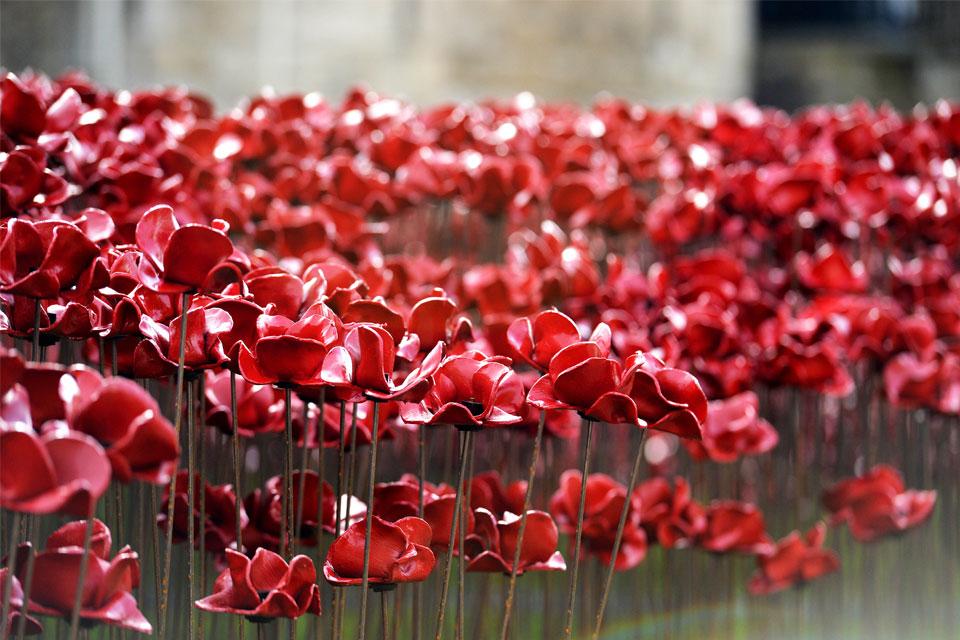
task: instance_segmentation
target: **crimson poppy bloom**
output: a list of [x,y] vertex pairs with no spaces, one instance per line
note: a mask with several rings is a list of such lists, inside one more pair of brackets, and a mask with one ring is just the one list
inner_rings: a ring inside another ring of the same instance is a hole
[[[184,351],[184,366],[192,370],[216,368],[228,360],[220,340],[220,335],[229,332],[233,325],[232,317],[223,309],[195,306],[186,312],[186,339]],[[179,361],[181,316],[175,317],[168,327],[158,323],[145,315],[140,318],[139,327],[144,339],[138,344],[134,354],[134,376],[146,378],[165,378],[176,372]]]
[[419,404],[406,403],[401,406],[401,416],[406,423],[415,424],[469,426],[474,428],[503,426],[520,422],[522,418],[518,413],[524,402],[524,389],[521,381],[508,365],[509,360],[497,357],[490,359],[477,351],[460,356],[451,356],[445,359],[433,375],[433,387]]
[[[16,576],[12,576],[11,581],[11,587],[9,600],[6,595],[7,578],[9,571],[6,567],[0,570],[0,601],[8,601],[10,608],[7,621],[7,628],[11,630],[17,629],[19,624],[24,598],[23,590],[19,581]],[[28,615],[26,619],[25,630],[25,635],[37,635],[43,632],[43,626],[34,618]]]
[[34,222],[13,218],[3,227],[0,239],[0,292],[40,299],[57,297],[61,291],[72,289],[83,292],[106,284],[106,270],[97,260],[100,254],[98,247],[74,224],[56,220],[43,220]]
[[932,513],[937,497],[936,491],[906,490],[900,472],[885,465],[877,465],[862,476],[841,480],[825,490],[822,495],[822,503],[832,513],[832,524],[847,522],[853,537],[861,541],[872,541],[889,534],[899,533],[922,524]]
[[941,354],[932,354],[928,357],[923,357],[909,351],[898,354],[886,363],[883,370],[883,379],[887,398],[893,405],[906,408],[927,407],[949,414],[960,414],[960,356],[951,353]]
[[156,484],[166,484],[177,466],[179,447],[173,427],[163,416],[155,399],[136,383],[118,377],[102,378],[94,371],[84,367],[74,367],[69,376],[63,376],[60,381],[59,392],[65,407],[67,420],[71,428],[92,436],[103,445],[112,465],[114,477],[121,482],[128,482],[134,478]]
[[381,325],[357,324],[348,329],[343,339],[343,346],[334,346],[329,352],[323,364],[321,380],[345,393],[352,394],[356,397],[364,396],[371,400],[382,401],[397,399],[408,401],[420,401],[431,387],[431,377],[440,366],[443,356],[443,344],[439,343],[424,357],[419,366],[414,369],[400,382],[394,382],[394,365],[396,354],[396,346],[391,335]]
[[[597,473],[588,475],[587,480],[582,533],[582,548],[585,553],[597,556],[602,563],[608,564],[624,504],[628,498],[626,487],[604,474]],[[567,470],[561,475],[559,488],[550,499],[549,509],[562,533],[575,534],[581,487],[581,473],[575,470]],[[639,524],[638,506],[632,498],[615,564],[616,570],[626,570],[634,567],[644,560],[647,548],[647,536]]]
[[869,281],[869,277],[862,262],[851,262],[847,254],[840,248],[826,242],[819,247],[813,256],[805,253],[798,254],[794,259],[794,267],[801,283],[808,289],[855,293],[865,291]]
[[[431,540],[431,528],[425,521],[415,517],[403,518],[391,524],[374,515],[371,520],[372,525],[370,547],[369,584],[391,584],[422,581],[429,575],[435,565],[435,557],[429,547]],[[324,567],[324,578],[334,586],[362,585],[363,563],[367,522],[363,521],[352,525],[331,544]]]
[[462,342],[472,342],[474,339],[472,326],[468,318],[457,315],[458,307],[442,290],[438,290],[432,295],[421,299],[412,306],[407,318],[406,325],[409,332],[418,336],[421,348],[428,348],[438,342],[443,342],[449,346]]
[[283,316],[262,314],[257,321],[258,338],[252,349],[241,342],[238,359],[241,374],[252,384],[305,385],[316,385],[321,383],[320,376],[328,350],[338,339],[337,320],[330,309],[321,303],[311,307],[297,322]]
[[[511,573],[522,516],[507,512],[499,521],[488,509],[480,508],[474,511],[476,525],[473,532],[465,541],[466,571]],[[527,571],[566,570],[566,565],[561,553],[556,550],[560,532],[549,513],[530,509],[527,513],[526,527],[517,572],[518,576]]]
[[231,549],[226,550],[227,568],[217,577],[212,594],[194,603],[200,609],[215,613],[227,613],[246,616],[250,621],[260,623],[267,622],[274,618],[297,618],[308,613],[317,615],[321,613],[320,591],[316,581],[316,570],[311,560],[305,555],[298,555],[287,564],[282,557],[271,551],[261,548],[256,551],[252,559]]
[[[389,522],[395,522],[403,518],[418,515],[420,495],[420,484],[418,478],[411,474],[405,474],[396,482],[376,484],[373,514]],[[448,539],[452,521],[453,503],[449,500],[439,507],[432,508],[428,514],[425,507],[424,517],[438,535],[433,537],[435,547]],[[446,485],[436,486],[429,482],[423,481],[424,505],[429,505],[443,497],[455,497],[454,489]],[[446,534],[442,532],[443,520],[447,524]],[[437,522],[435,528],[430,520]]]
[[731,552],[750,554],[767,554],[772,548],[772,542],[766,532],[765,523],[762,513],[754,504],[731,501],[717,501],[709,505],[706,511],[706,525],[699,537],[698,544],[706,550],[718,553]]
[[[562,349],[581,340],[579,329],[572,319],[555,309],[549,309],[530,317],[518,318],[510,326],[506,334],[513,354],[522,361],[542,372],[546,372],[553,357]],[[600,325],[597,330],[603,333]],[[603,345],[601,340],[601,351],[603,351]],[[608,342],[606,350],[610,351]]]
[[758,396],[752,391],[745,391],[734,396],[709,403],[709,410],[702,429],[702,441],[683,440],[683,444],[694,459],[699,461],[708,460],[721,463],[735,462],[741,455],[758,455],[771,450],[777,445],[779,438],[777,431],[770,423],[758,415]]
[[633,497],[640,501],[640,524],[647,533],[651,541],[655,541],[667,548],[683,548],[693,545],[706,528],[707,519],[704,507],[692,499],[688,482],[682,477],[675,478],[673,489],[665,478],[656,477],[643,482],[634,490]]
[[[237,415],[237,426],[239,434],[244,437],[252,437],[257,433],[282,431],[284,425],[282,419],[277,419],[280,414],[271,409],[279,402],[283,402],[276,389],[269,385],[257,385],[249,383],[245,378],[239,377],[236,381]],[[206,421],[208,425],[215,426],[225,433],[232,434],[231,399],[231,375],[229,371],[212,372],[208,370],[206,374],[205,394],[207,403],[207,412]]]
[[227,226],[223,221],[214,221],[213,226],[195,224],[179,225],[172,208],[166,205],[157,205],[144,213],[136,226],[136,242],[143,255],[139,264],[140,281],[152,290],[171,293],[199,291],[208,275],[216,266],[230,257],[233,252],[233,246],[226,234]]
[[85,516],[89,515],[97,501],[109,485],[111,474],[110,462],[102,448],[93,438],[81,433],[52,430],[38,436],[30,431],[0,431],[0,459],[2,463],[0,474],[0,506],[14,511],[33,513],[66,513]]
[[[100,520],[94,520],[93,536],[88,559],[79,619],[86,624],[102,623],[150,634],[153,628],[137,607],[137,603],[131,591],[139,586],[140,574],[137,553],[125,546],[110,560],[112,541],[109,529]],[[27,611],[41,614],[58,616],[69,619],[72,613],[77,582],[83,559],[86,521],[81,520],[68,523],[58,529],[47,538],[45,549],[37,554],[34,560],[30,598]],[[27,543],[20,547],[16,564],[17,578],[24,582],[29,553],[34,553]]]
[[802,536],[797,530],[776,543],[773,549],[757,556],[758,571],[750,580],[748,590],[755,595],[766,595],[814,580],[840,568],[839,558],[834,552],[822,548],[826,533],[826,526],[821,521]]
[[499,472],[491,470],[476,475],[468,481],[470,492],[470,505],[472,509],[485,508],[498,518],[502,518],[506,512],[518,513],[522,512],[527,490],[527,482],[523,480],[516,481],[505,487]]
[[692,374],[678,369],[666,367],[660,359],[652,355],[637,352],[626,358],[620,387],[635,403],[639,424],[649,428],[669,432],[684,438],[701,440],[701,426],[708,416],[708,403],[698,381]]
[[[202,550],[217,553],[224,551],[236,540],[236,510],[240,509],[241,526],[246,526],[249,521],[242,504],[237,499],[232,485],[222,485],[212,486],[195,473],[194,485],[197,491],[204,491],[204,513],[199,512],[200,499],[196,496],[193,512],[194,527],[196,532],[204,531]],[[189,515],[190,509],[188,492],[189,478],[189,471],[182,469],[177,474],[173,527],[173,542],[180,543],[187,541],[189,534]],[[163,503],[157,515],[157,524],[162,530],[166,530],[169,508],[169,487],[163,493]],[[194,546],[199,549],[201,541],[199,534],[194,540]]]

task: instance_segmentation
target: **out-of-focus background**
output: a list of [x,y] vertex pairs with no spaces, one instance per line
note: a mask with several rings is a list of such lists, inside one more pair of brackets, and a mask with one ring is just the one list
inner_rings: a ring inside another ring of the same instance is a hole
[[355,82],[423,104],[509,95],[528,90],[543,98],[590,102],[600,90],[661,106],[748,96],[763,104],[791,109],[817,102],[846,102],[860,97],[909,109],[917,102],[960,96],[960,2],[907,0],[820,1],[720,0],[576,0],[548,2],[498,0],[335,0],[331,1],[239,0],[0,0],[0,64],[10,71],[29,67],[52,75],[73,67],[83,69],[99,82],[118,88],[138,88],[156,84],[185,84],[212,97],[221,110],[269,85],[278,91],[317,90],[336,100]]

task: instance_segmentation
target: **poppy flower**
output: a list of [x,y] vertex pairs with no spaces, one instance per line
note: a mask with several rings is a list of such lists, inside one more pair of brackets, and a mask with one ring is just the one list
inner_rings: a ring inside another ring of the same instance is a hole
[[[465,541],[466,571],[511,573],[522,516],[507,512],[499,521],[489,510],[478,508],[474,513],[477,523],[473,532]],[[517,576],[527,571],[566,570],[566,565],[562,555],[556,548],[559,538],[558,528],[549,514],[542,511],[528,510]]]
[[393,382],[394,366],[397,348],[390,333],[380,325],[358,324],[348,328],[342,345],[331,348],[323,364],[321,378],[322,382],[337,388],[343,393],[352,394],[357,398],[364,395],[367,399],[378,401],[397,399],[408,401],[419,401],[425,396],[431,385],[431,377],[440,366],[443,356],[443,344],[439,343],[424,357],[419,366],[414,369],[399,383]]
[[476,475],[469,480],[470,498],[470,505],[472,509],[485,508],[499,519],[507,512],[518,513],[522,512],[527,490],[527,482],[522,480],[517,481],[505,487],[499,472],[491,470]]
[[[398,481],[375,485],[374,514],[390,523],[406,517],[419,515],[420,483],[417,477],[411,474],[404,474]],[[436,527],[430,526],[439,535],[434,537],[435,544],[448,539],[452,518],[452,501],[439,509],[431,509],[430,516],[438,522]],[[423,481],[424,504],[428,505],[443,497],[454,496],[454,489],[446,485],[436,486],[431,483]],[[446,520],[447,530],[443,535],[442,520]],[[442,518],[436,517],[448,509],[450,513]],[[430,525],[430,520],[426,511],[424,515]]]
[[[94,520],[93,537],[88,558],[80,614],[81,621],[87,625],[102,623],[148,634],[152,632],[152,627],[137,607],[137,603],[131,591],[138,587],[140,579],[138,555],[126,545],[110,560],[112,541],[109,529],[99,520]],[[35,555],[28,612],[69,618],[72,614],[76,587],[83,560],[86,521],[81,520],[68,523],[58,529],[47,538],[45,549]],[[29,545],[21,545],[16,565],[17,577],[24,584],[28,553],[34,553]]]
[[[553,357],[562,349],[581,341],[579,329],[572,319],[555,309],[542,311],[531,318],[526,317],[515,320],[510,326],[507,332],[507,338],[511,347],[512,355],[542,372],[546,372]],[[609,354],[610,333],[606,325],[600,324],[590,339],[600,345],[600,353]]]
[[857,293],[865,291],[869,281],[869,277],[862,262],[852,262],[842,249],[826,242],[819,247],[813,256],[803,253],[798,254],[794,259],[794,267],[801,283],[809,289],[817,291],[827,291]]
[[847,522],[853,537],[861,541],[872,541],[889,534],[899,533],[922,524],[932,513],[937,497],[936,491],[905,490],[901,473],[886,465],[877,465],[862,476],[841,480],[825,490],[822,495],[822,503],[832,513],[832,524]]
[[139,265],[139,274],[141,282],[152,290],[172,293],[183,292],[194,292],[200,290],[209,273],[219,264],[229,258],[233,252],[233,246],[226,234],[227,225],[221,221],[214,221],[213,226],[197,224],[179,225],[172,208],[166,205],[158,205],[144,212],[136,226],[136,242],[143,255]]
[[0,431],[0,457],[3,461],[0,486],[0,506],[17,512],[38,513],[68,513],[72,515],[89,515],[97,501],[109,485],[111,474],[110,462],[100,445],[92,438],[82,433],[51,430],[39,436],[30,431]]
[[633,498],[639,500],[640,506],[639,522],[651,541],[655,541],[665,548],[684,548],[693,545],[706,528],[707,524],[706,512],[703,506],[691,498],[690,486],[683,477],[675,477],[673,489],[667,479],[656,477],[643,482],[634,490]]
[[[272,386],[251,384],[241,377],[236,377],[237,419],[239,434],[244,437],[253,437],[256,433],[277,432],[283,429],[283,421],[277,419],[277,413],[272,409],[278,402],[282,404],[282,398]],[[229,371],[215,372],[209,369],[206,374],[205,394],[207,403],[207,424],[218,428],[225,433],[232,434],[231,401],[231,375]]]
[[227,369],[239,375],[240,373],[238,358],[241,344],[251,347],[256,343],[258,336],[257,322],[264,310],[256,304],[245,299],[225,297],[207,304],[208,309],[220,309],[229,314],[232,321],[232,326],[230,330],[219,334],[219,340],[229,360],[222,365]]
[[312,562],[307,556],[299,555],[291,559],[289,564],[279,555],[266,549],[259,548],[252,559],[231,549],[225,550],[227,566],[216,579],[213,594],[193,603],[200,609],[214,613],[227,613],[246,616],[249,621],[260,623],[267,622],[274,618],[287,618],[294,619],[308,613],[316,615],[321,614],[320,590],[316,582],[316,570]]
[[648,428],[669,432],[682,437],[697,440],[701,440],[702,426],[708,416],[708,403],[696,377],[685,371],[668,367],[658,358],[650,354],[643,354],[638,352],[625,359],[620,389],[630,397],[635,404],[640,425],[644,425]]
[[422,401],[418,404],[406,403],[401,406],[401,418],[409,424],[450,425],[478,427],[495,427],[518,423],[522,418],[518,413],[524,402],[524,389],[521,381],[508,365],[508,361],[500,357],[489,358],[478,352],[474,352],[460,356],[451,356],[445,359],[433,375],[433,386]]
[[752,391],[745,391],[734,396],[709,403],[709,410],[702,429],[702,441],[683,440],[683,444],[694,459],[699,461],[708,460],[723,463],[735,462],[742,455],[758,455],[771,450],[777,445],[779,438],[777,431],[770,423],[758,415],[758,396]]
[[59,393],[65,407],[67,421],[71,428],[94,437],[104,447],[112,465],[114,478],[122,482],[128,482],[133,478],[156,484],[166,484],[177,467],[179,448],[173,427],[163,415],[155,399],[136,383],[118,377],[102,378],[94,371],[84,367],[73,367],[70,375],[60,378]]
[[[370,556],[369,565],[369,584],[393,584],[405,582],[418,582],[427,578],[435,565],[435,557],[429,547],[431,540],[431,528],[425,521],[415,517],[403,518],[391,524],[374,515],[371,520]],[[361,521],[352,525],[331,544],[324,567],[324,578],[334,586],[362,585],[366,528],[366,521]]]
[[718,501],[709,505],[706,511],[706,525],[699,538],[698,544],[706,550],[718,553],[733,552],[752,554],[762,554],[770,551],[772,542],[766,532],[763,515],[753,504],[731,501]]
[[422,298],[412,306],[407,318],[406,325],[409,332],[418,336],[421,348],[428,348],[438,342],[445,342],[449,347],[459,342],[473,342],[473,329],[468,318],[461,316],[457,317],[458,307],[443,291],[434,291],[434,295]]
[[[582,548],[585,553],[597,556],[603,564],[609,562],[624,503],[628,499],[626,487],[604,474],[596,473],[587,477],[582,534]],[[549,509],[561,533],[575,534],[578,513],[582,477],[579,471],[567,470],[561,475],[559,488],[550,499]],[[647,536],[639,524],[637,506],[632,499],[615,565],[616,570],[626,570],[634,567],[644,560],[647,548]]]
[[[107,271],[97,260],[101,250],[75,225],[67,222],[54,220],[43,220],[36,222],[12,218],[3,229],[0,238],[0,253],[2,265],[0,269],[0,291],[7,293],[39,299],[56,298],[62,291],[73,289],[84,292],[93,287],[98,279],[105,280]],[[98,265],[103,272],[97,277]]]
[[622,367],[618,362],[605,356],[603,348],[595,342],[587,341],[572,344],[558,351],[550,361],[548,372],[535,383],[528,394],[527,401],[539,409],[573,409],[587,419],[615,424],[620,423],[638,424],[637,406],[627,393],[632,376],[624,381]]
[[262,314],[257,321],[258,338],[252,348],[241,342],[238,359],[241,373],[251,384],[306,385],[321,384],[320,374],[329,349],[337,340],[337,321],[328,307],[320,303],[313,306],[296,322],[283,316]]
[[834,552],[822,548],[826,533],[826,526],[821,521],[802,536],[797,530],[776,543],[773,549],[757,556],[758,571],[750,580],[748,590],[755,595],[766,595],[815,580],[840,568],[839,558]]
[[[14,630],[18,628],[24,599],[24,594],[20,582],[15,575],[11,577],[11,587],[9,600],[6,596],[7,578],[9,571],[7,567],[0,569],[0,601],[5,601],[9,602],[10,610],[7,620],[7,629]],[[26,619],[24,635],[37,635],[43,632],[43,626],[34,618],[28,615]]]
[[[199,474],[195,474],[194,485],[197,491],[204,491],[204,514],[199,511],[200,499],[196,496],[193,512],[194,527],[196,532],[200,532],[202,523],[204,534],[202,550],[220,553],[235,542],[236,528],[236,510],[240,509],[241,526],[246,526],[249,521],[242,504],[238,502],[233,487],[229,485],[213,486],[202,480]],[[174,519],[173,542],[182,544],[189,538],[189,525],[188,514],[190,510],[188,490],[189,481],[188,470],[179,470],[177,476],[175,501],[173,515]],[[157,524],[162,530],[166,530],[169,508],[169,487],[164,492],[162,505],[157,516]],[[200,535],[194,539],[195,548],[200,548]]]
[[[232,329],[233,321],[227,312],[217,308],[195,306],[186,312],[186,339],[184,351],[184,366],[192,370],[215,368],[228,361],[219,337]],[[145,378],[165,378],[176,372],[179,361],[181,316],[174,317],[168,328],[145,315],[140,318],[139,327],[144,339],[138,344],[134,354],[134,376]]]
[[885,364],[883,371],[883,378],[887,399],[895,406],[907,408],[926,407],[950,414],[960,414],[960,356],[950,353],[942,354],[933,354],[926,359],[912,352],[907,351],[896,355]]

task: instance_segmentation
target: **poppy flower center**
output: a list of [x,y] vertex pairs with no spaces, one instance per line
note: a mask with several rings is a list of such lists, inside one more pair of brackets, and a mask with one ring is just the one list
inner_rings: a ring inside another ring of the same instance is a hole
[[471,399],[462,402],[463,406],[469,410],[472,416],[476,417],[482,414],[484,409],[483,404],[475,400]]

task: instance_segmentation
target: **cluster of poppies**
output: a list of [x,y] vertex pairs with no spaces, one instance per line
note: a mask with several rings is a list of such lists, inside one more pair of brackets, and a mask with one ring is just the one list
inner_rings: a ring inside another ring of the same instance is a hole
[[[774,543],[756,505],[726,500],[702,506],[683,477],[635,482],[641,451],[628,485],[588,469],[593,429],[622,424],[681,440],[694,461],[729,463],[773,450],[784,428],[761,417],[759,391],[787,387],[872,402],[877,389],[891,406],[960,416],[960,105],[944,102],[906,114],[861,104],[813,108],[793,116],[743,102],[661,111],[606,97],[587,109],[532,98],[421,108],[370,91],[355,89],[336,107],[317,94],[259,95],[218,117],[207,100],[184,90],[110,91],[73,72],[59,78],[7,73],[0,85],[0,259],[2,507],[16,514],[66,514],[81,519],[56,530],[41,553],[11,524],[2,583],[4,627],[40,631],[32,613],[151,632],[132,594],[140,584],[137,553],[126,546],[111,560],[111,531],[94,515],[108,487],[135,482],[166,486],[156,520],[167,541],[158,626],[164,636],[172,542],[215,554],[220,573],[211,594],[189,592],[199,610],[243,615],[256,622],[321,613],[318,567],[329,584],[385,587],[427,579],[444,553],[439,635],[453,555],[462,570],[510,574],[505,630],[518,574],[567,568],[559,536],[571,536],[571,617],[581,554],[596,556],[613,571],[637,567],[650,544],[757,555],[759,569],[749,586],[753,593],[773,592],[836,570],[840,560],[823,546],[827,524],[844,524],[862,542],[917,526],[932,513],[935,492],[906,490],[898,472],[884,465],[830,488],[822,497],[829,519]],[[418,438],[422,456],[425,429],[456,426],[461,440],[456,484],[432,484],[435,469],[388,468],[392,482],[376,483],[378,442]],[[535,443],[529,478],[507,481],[503,470],[465,474],[476,441],[496,432]],[[541,436],[584,443],[582,469],[565,471],[546,511],[531,507]],[[283,439],[283,469],[244,496],[247,450]],[[234,483],[214,484],[194,454],[209,442],[234,463]],[[368,495],[362,499],[354,463],[361,445],[370,449]],[[323,449],[338,450],[336,486],[324,476]],[[603,435],[623,447],[622,430]],[[316,547],[316,560],[294,552]]]

